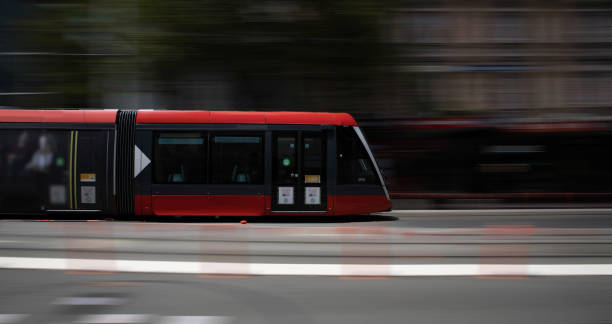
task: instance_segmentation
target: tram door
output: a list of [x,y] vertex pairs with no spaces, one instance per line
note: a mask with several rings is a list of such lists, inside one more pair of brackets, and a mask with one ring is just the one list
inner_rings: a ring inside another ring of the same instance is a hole
[[112,165],[108,162],[111,148],[110,147],[110,133],[106,130],[76,130],[71,133],[72,153],[72,159],[69,159],[69,165],[72,169],[70,178],[73,182],[68,185],[70,196],[68,200],[71,209],[82,211],[103,211],[109,209],[107,197],[109,193],[107,191],[110,187],[108,173],[108,168]]
[[314,132],[308,131],[297,131],[293,132],[279,132],[274,134],[273,141],[273,171],[272,211],[295,212],[325,212],[327,207],[326,163],[325,133],[318,131]]

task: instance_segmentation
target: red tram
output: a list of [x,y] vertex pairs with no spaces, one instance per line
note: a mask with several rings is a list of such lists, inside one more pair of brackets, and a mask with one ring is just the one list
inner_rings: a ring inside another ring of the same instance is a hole
[[160,216],[164,215],[197,216],[333,215],[362,214],[390,210],[391,202],[382,175],[361,131],[351,115],[339,113],[125,110],[0,110],[0,212],[13,214],[94,213],[122,216]]

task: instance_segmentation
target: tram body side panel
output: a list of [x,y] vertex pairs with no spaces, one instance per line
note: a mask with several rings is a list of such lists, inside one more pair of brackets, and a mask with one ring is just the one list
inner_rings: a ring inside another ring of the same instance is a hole
[[[373,213],[390,210],[391,205],[390,201],[387,200],[383,192],[379,187],[373,186],[364,191],[363,188],[356,190],[350,186],[339,186],[339,194],[335,198],[334,215],[349,215]],[[369,195],[366,191],[370,191]]]
[[65,212],[94,211],[98,213],[112,213],[112,204],[109,199],[112,182],[109,183],[112,170],[112,152],[111,129],[92,128],[88,125],[70,125],[33,123],[29,124],[12,123],[3,125],[0,129],[0,213],[23,214],[37,214],[42,215],[48,212]]
[[336,197],[336,207],[333,214],[338,216],[345,215],[356,215],[373,213],[387,211],[390,209],[389,203],[384,196],[352,196],[345,195]]
[[[173,216],[224,216],[228,215],[257,216],[265,215],[267,200],[263,178],[264,131],[235,131],[236,127],[216,128],[211,129],[208,125],[137,125],[136,137],[135,162],[135,214],[140,215]],[[257,144],[262,150],[255,152],[262,161],[261,169],[258,175],[251,174],[243,175],[240,170],[241,162],[248,163],[249,153],[244,157],[235,156],[243,151],[244,147],[235,150],[227,146],[243,143]],[[224,175],[236,180],[233,184],[223,183]],[[259,177],[256,184],[247,183],[254,177]]]
[[266,213],[263,208],[265,201],[265,197],[257,195],[169,195],[152,195],[153,209],[153,214],[157,216],[262,216]]
[[138,216],[145,216],[152,215],[153,211],[152,206],[151,185],[152,169],[152,131],[148,130],[136,130],[135,135],[134,162],[134,186],[135,190],[134,205],[134,214]]
[[[162,129],[155,125],[148,125],[149,129],[137,130],[136,137],[135,163],[140,163],[142,167],[135,166],[136,176],[135,211],[136,215],[152,215],[215,216],[234,215],[249,216],[272,215],[271,206],[275,192],[271,190],[272,138],[273,130],[258,132],[262,141],[263,165],[260,169],[265,175],[264,181],[257,184],[236,183],[232,184],[219,184],[212,181],[222,164],[228,164],[231,170],[235,159],[221,158],[211,146],[215,145],[215,136],[219,135],[226,140],[236,141],[235,136],[247,136],[253,133],[245,132],[235,125],[227,128],[213,128],[201,126],[167,125]],[[391,202],[386,196],[384,185],[380,177],[376,175],[375,161],[367,155],[366,148],[353,129],[349,127],[339,132],[340,137],[345,137],[345,142],[336,139],[336,132],[328,132],[327,159],[328,188],[327,209],[318,213],[308,212],[303,215],[331,215],[362,214],[387,210],[391,208]],[[275,212],[274,215],[302,215],[298,212]],[[194,154],[201,155],[196,162],[190,161]],[[203,166],[202,170],[195,172],[194,166]],[[186,148],[186,145],[201,146],[198,148]],[[200,180],[192,181],[195,173]],[[144,156],[138,157],[139,151]]]

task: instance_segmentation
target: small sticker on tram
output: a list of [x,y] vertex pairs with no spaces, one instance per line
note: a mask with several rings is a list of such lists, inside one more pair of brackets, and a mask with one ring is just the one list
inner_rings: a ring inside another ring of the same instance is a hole
[[96,182],[96,174],[94,173],[81,173],[80,176],[80,181],[83,182]]
[[320,175],[305,175],[305,183],[320,183]]
[[317,205],[321,204],[321,188],[319,187],[306,187],[305,196],[305,200],[306,204],[311,205]]
[[294,203],[294,188],[292,187],[279,187],[278,190],[278,204],[282,204],[289,205]]
[[81,203],[88,204],[95,204],[96,202],[96,198],[95,187],[93,186],[82,186],[81,189]]
[[51,204],[60,205],[65,203],[66,201],[66,187],[67,186],[59,184],[61,185],[51,185],[49,188],[49,192],[50,198],[49,200]]

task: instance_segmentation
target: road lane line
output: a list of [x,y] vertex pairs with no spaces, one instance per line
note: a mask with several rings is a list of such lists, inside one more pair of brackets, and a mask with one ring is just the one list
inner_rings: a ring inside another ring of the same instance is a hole
[[528,268],[529,275],[538,276],[607,276],[611,275],[612,269],[612,264],[567,264],[560,267],[555,267],[555,265],[549,264],[532,264],[527,266]]
[[418,210],[391,210],[393,211],[375,213],[374,215],[389,216],[395,216],[403,214],[408,216],[421,215],[477,215],[481,214],[494,215],[533,214],[537,214],[541,215],[544,214],[551,215],[585,213],[601,214],[602,213],[608,214],[612,213],[612,208],[603,208],[565,209],[561,208],[553,209],[547,209],[543,208],[541,209],[440,209]]
[[114,306],[123,304],[126,300],[124,298],[104,297],[63,297],[55,300],[53,304],[57,305],[70,306],[106,306],[110,305]]
[[30,315],[24,314],[0,314],[0,324],[5,324],[16,323],[23,320],[24,319]]
[[[168,261],[73,259],[50,258],[0,257],[0,268],[7,269],[69,270],[86,271],[111,271],[124,272],[216,275],[220,274],[241,275],[311,276],[516,276],[612,276],[612,264],[295,264],[207,262]],[[109,261],[115,261],[111,270]]]
[[107,324],[140,323],[149,323],[152,315],[144,314],[96,314],[94,315],[87,315],[80,318],[73,323],[77,323],[100,324]]
[[230,324],[232,321],[232,317],[222,316],[164,316],[156,323],[161,324]]

